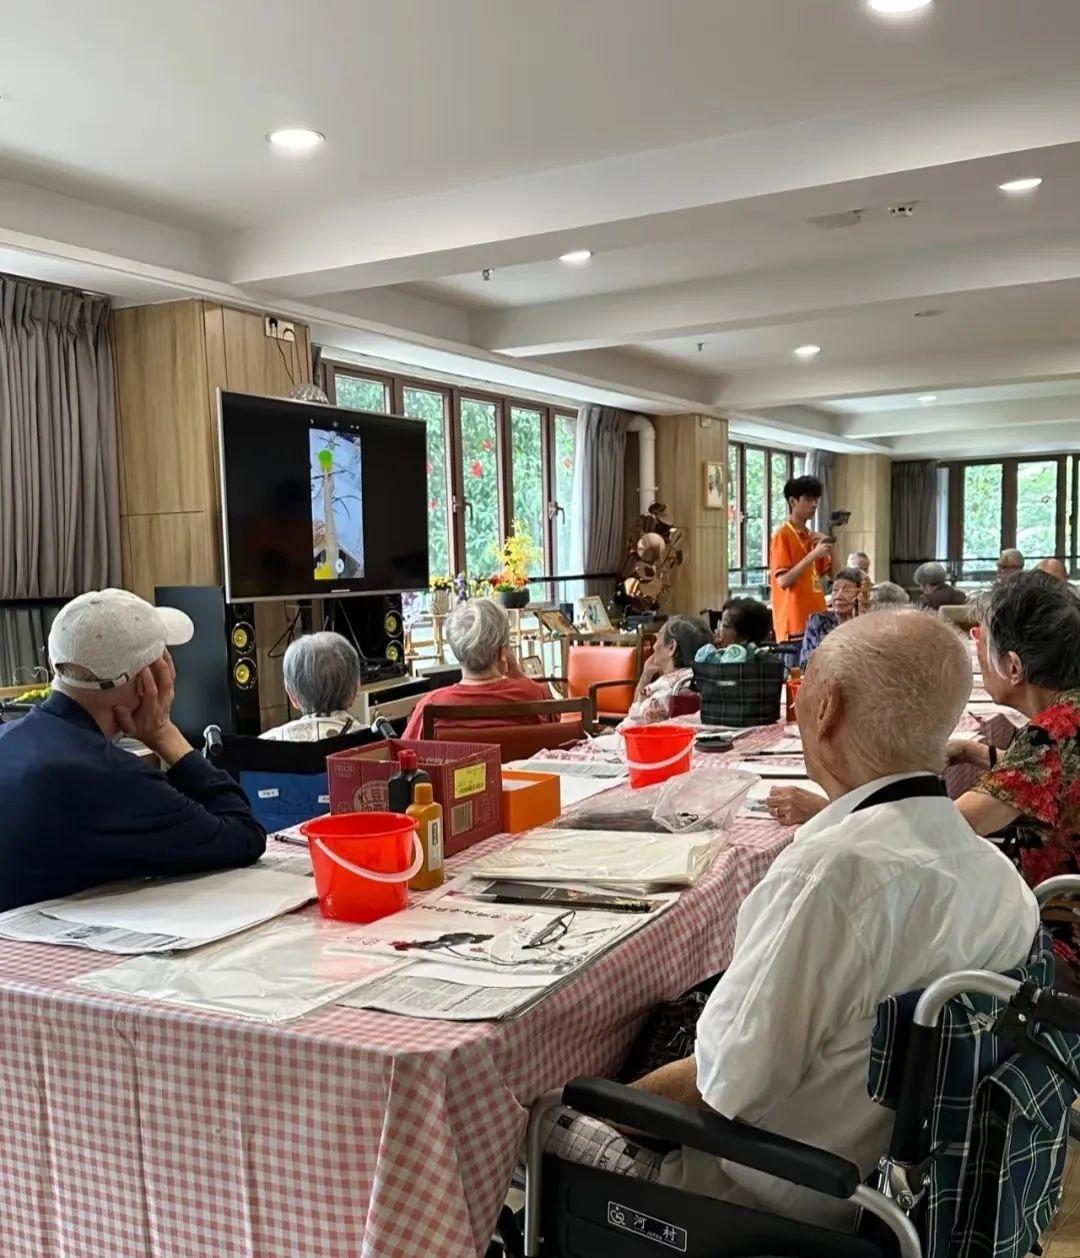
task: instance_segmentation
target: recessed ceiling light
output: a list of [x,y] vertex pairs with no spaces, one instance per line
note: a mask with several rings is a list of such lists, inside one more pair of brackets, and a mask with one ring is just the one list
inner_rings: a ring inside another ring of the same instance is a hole
[[871,10],[884,15],[893,16],[911,13],[930,6],[934,0],[867,0],[867,5]]
[[1042,177],[1028,177],[1006,182],[999,185],[999,189],[1007,193],[1023,193],[1034,190],[1040,186],[1042,182]]
[[931,394],[925,394],[923,395],[919,395],[917,400],[923,404],[930,404],[935,402],[938,400],[937,395]]
[[568,252],[559,256],[559,260],[568,265],[582,265],[588,262],[593,255],[592,251],[587,249],[581,249]]
[[803,360],[814,359],[821,351],[821,347],[813,344],[808,344],[796,348],[793,352],[796,357]]
[[286,128],[272,131],[265,137],[273,146],[281,150],[292,153],[304,153],[312,151],[325,141],[325,134],[314,130],[302,128]]

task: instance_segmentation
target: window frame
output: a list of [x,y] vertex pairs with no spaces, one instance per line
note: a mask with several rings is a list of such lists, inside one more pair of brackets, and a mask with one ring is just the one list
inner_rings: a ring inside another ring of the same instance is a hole
[[[769,572],[768,549],[773,530],[773,504],[772,471],[774,458],[783,459],[785,467],[784,483],[795,475],[795,463],[800,456],[796,451],[762,445],[754,442],[729,441],[729,470],[731,449],[736,452],[736,467],[735,484],[730,487],[729,508],[736,512],[736,554],[728,553],[728,588],[767,585]],[[764,505],[764,541],[760,564],[748,564],[746,552],[746,526],[749,518],[746,509],[746,455],[748,451],[764,454],[764,479],[763,483]],[[749,582],[747,573],[760,570],[764,574],[761,582]]]
[[[992,573],[997,557],[984,557],[993,564],[986,569],[973,570],[973,576],[963,577],[963,530],[965,507],[965,474],[968,467],[998,465],[1002,467],[1001,526],[1000,550],[1015,547],[1018,517],[1018,473],[1021,465],[1035,463],[1056,463],[1055,556],[1064,560],[1072,576],[1078,569],[1077,537],[1078,514],[1077,505],[1080,454],[1047,452],[1016,456],[988,456],[965,460],[944,460],[938,465],[948,470],[948,495],[947,564],[961,573],[961,579],[977,581]],[[1071,502],[1068,493],[1068,467],[1071,459],[1073,469]]]
[[494,405],[496,425],[496,457],[500,540],[505,540],[512,529],[514,506],[512,425],[512,409],[541,414],[541,447],[542,537],[534,540],[542,547],[544,572],[540,576],[551,582],[561,576],[552,571],[558,554],[556,541],[559,512],[565,513],[571,504],[562,504],[556,499],[555,448],[555,425],[557,415],[577,422],[578,410],[571,406],[550,403],[494,392],[480,384],[471,387],[326,361],[326,391],[331,405],[337,405],[337,379],[340,375],[384,384],[394,417],[404,417],[404,391],[410,388],[436,393],[444,396],[444,440],[446,449],[448,548],[452,572],[466,572],[466,521],[469,505],[466,495],[462,441],[461,404],[464,399]]

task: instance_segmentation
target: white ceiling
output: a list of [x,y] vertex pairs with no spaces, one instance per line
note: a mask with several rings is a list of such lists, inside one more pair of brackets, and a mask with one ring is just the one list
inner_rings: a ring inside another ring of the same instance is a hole
[[[277,307],[311,320],[327,347],[539,392],[663,411],[692,409],[733,416],[737,430],[899,455],[1026,448],[1080,448],[1080,2],[1066,0],[942,0],[912,18],[884,20],[859,0],[547,0],[315,0],[305,7],[279,0],[191,0],[181,7],[130,0],[42,0],[31,6],[0,0],[0,268],[101,289],[128,303],[195,293]],[[262,137],[282,124],[323,129],[328,143],[309,158],[281,158]],[[1006,197],[996,184],[1034,173],[1045,182],[1032,196]],[[556,255],[583,246],[596,251],[589,265],[570,269]],[[811,220],[861,210],[858,225],[830,230]],[[823,346],[813,363],[795,362],[790,350],[808,341]],[[915,206],[909,219],[888,213],[901,203]]]

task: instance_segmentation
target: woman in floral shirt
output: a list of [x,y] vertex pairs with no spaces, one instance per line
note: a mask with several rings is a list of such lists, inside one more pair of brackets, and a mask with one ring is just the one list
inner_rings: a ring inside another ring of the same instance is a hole
[[[985,688],[996,702],[1013,707],[1030,719],[1001,757],[992,748],[976,743],[953,743],[950,748],[951,759],[979,765],[988,771],[975,788],[961,797],[957,804],[978,834],[1002,836],[1004,846],[1031,887],[1059,874],[1080,874],[1080,599],[1069,585],[1039,572],[1028,572],[995,588],[983,611],[978,647]],[[1080,975],[1080,936],[1073,918],[1067,926],[1055,929],[1055,950],[1069,965],[1075,977]]]

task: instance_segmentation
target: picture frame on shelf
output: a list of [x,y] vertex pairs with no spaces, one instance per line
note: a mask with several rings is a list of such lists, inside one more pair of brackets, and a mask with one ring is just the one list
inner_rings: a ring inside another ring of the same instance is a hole
[[578,623],[585,632],[611,632],[613,628],[602,599],[598,595],[580,597],[576,603]]
[[724,464],[718,461],[706,460],[703,464],[704,486],[704,505],[707,510],[723,510],[726,502],[726,491],[727,471]]
[[520,658],[520,667],[525,676],[531,679],[538,680],[543,679],[545,673],[543,660],[538,656],[534,655],[531,655]]
[[550,609],[537,609],[535,613],[537,620],[547,633],[552,636],[565,636],[572,635],[575,631],[575,627],[562,611],[556,608]]

